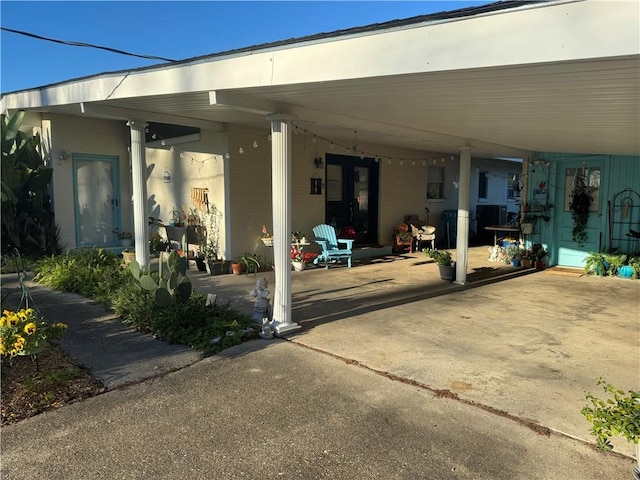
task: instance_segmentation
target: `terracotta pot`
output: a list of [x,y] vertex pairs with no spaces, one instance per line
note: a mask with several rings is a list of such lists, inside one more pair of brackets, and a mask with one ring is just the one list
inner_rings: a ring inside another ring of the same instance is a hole
[[135,260],[135,251],[123,251],[122,253],[123,259],[123,263],[128,266],[131,262],[131,261]]
[[243,267],[244,267],[242,263],[233,262],[232,261],[231,266],[232,273],[238,275],[243,273]]

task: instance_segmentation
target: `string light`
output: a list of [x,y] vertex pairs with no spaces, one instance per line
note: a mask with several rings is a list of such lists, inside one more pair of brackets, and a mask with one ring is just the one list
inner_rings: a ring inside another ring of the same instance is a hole
[[[295,134],[302,133],[311,136],[312,142],[316,144],[318,140],[326,141],[329,145],[329,149],[333,150],[337,147],[344,149],[345,152],[358,154],[361,159],[368,157],[379,160],[382,156],[376,153],[367,151],[359,148],[358,141],[358,132],[354,130],[354,137],[351,145],[347,145],[330,139],[317,134],[302,127],[291,121]],[[398,160],[403,166],[405,158],[389,156],[383,156],[388,159],[388,164],[391,165],[393,160]],[[415,166],[417,161],[421,161],[423,166],[426,166],[426,159],[422,158],[411,158],[406,160],[411,162]],[[434,165],[436,161],[434,158]]]

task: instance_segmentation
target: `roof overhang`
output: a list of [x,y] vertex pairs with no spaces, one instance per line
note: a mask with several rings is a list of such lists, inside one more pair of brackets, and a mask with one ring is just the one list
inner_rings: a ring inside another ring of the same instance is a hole
[[27,109],[120,119],[134,119],[216,129],[230,123],[267,127],[266,115],[276,112],[295,116],[297,124],[319,136],[349,142],[356,130],[360,141],[438,153],[455,153],[468,146],[476,157],[520,157],[532,151],[574,152],[631,155],[640,155],[640,14],[638,2],[608,2],[581,0],[529,4],[471,15],[385,24],[384,28],[371,28],[266,47],[227,53],[125,72],[114,72],[3,96],[2,110]]

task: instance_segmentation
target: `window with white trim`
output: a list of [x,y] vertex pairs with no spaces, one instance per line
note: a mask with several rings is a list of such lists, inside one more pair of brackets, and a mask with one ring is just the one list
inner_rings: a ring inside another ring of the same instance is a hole
[[438,166],[428,166],[427,173],[427,186],[426,199],[444,199],[444,167]]

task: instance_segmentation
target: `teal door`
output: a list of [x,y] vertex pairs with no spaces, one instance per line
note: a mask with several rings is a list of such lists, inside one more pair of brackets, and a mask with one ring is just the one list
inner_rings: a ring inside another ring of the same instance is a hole
[[[601,177],[604,163],[603,159],[591,158],[578,160],[559,162],[557,174],[558,184],[556,229],[558,259],[556,264],[565,266],[578,267],[584,266],[584,259],[590,251],[601,251],[604,245],[604,230],[606,219],[605,211],[606,205],[605,195],[601,193],[601,185],[604,185]],[[592,199],[589,211],[589,217],[585,231],[586,239],[582,242],[575,239],[573,234],[574,224],[570,209],[572,194],[576,182],[584,181],[590,192]]]
[[117,245],[117,237],[113,230],[119,227],[120,211],[118,181],[118,158],[111,156],[80,155],[74,154],[73,159],[76,244],[78,248],[98,246],[106,247]]

